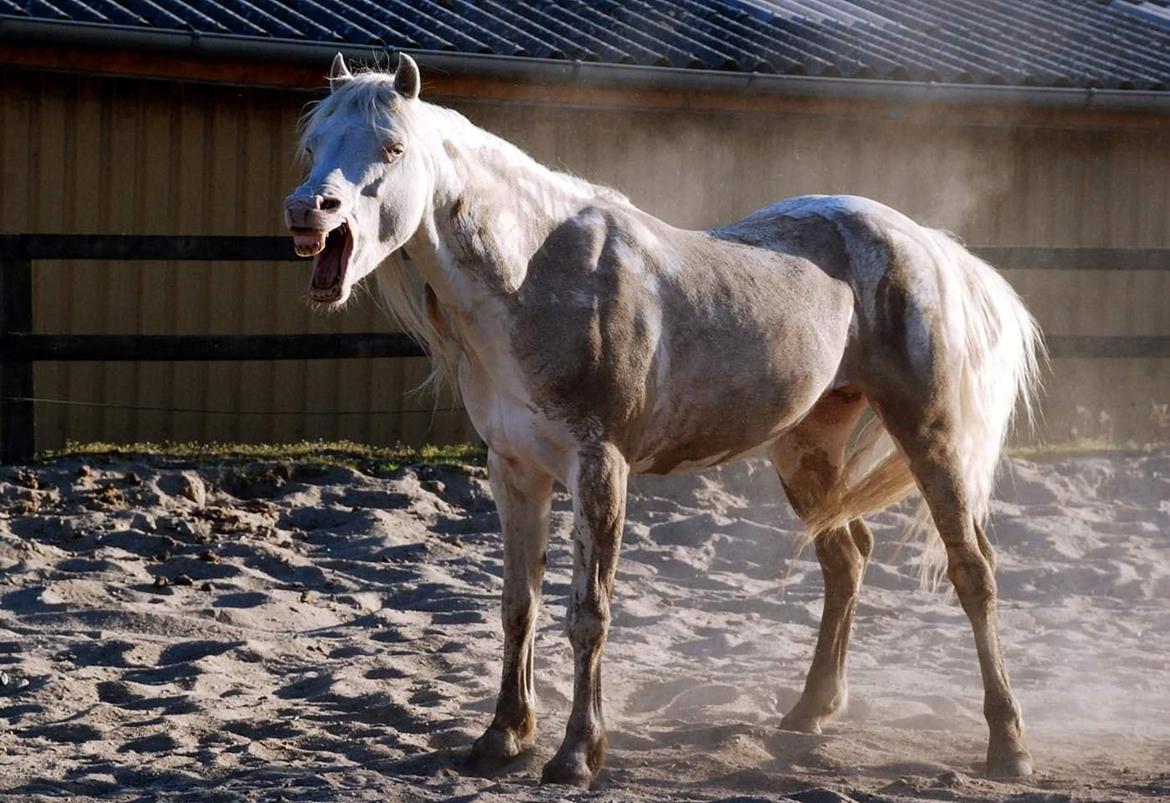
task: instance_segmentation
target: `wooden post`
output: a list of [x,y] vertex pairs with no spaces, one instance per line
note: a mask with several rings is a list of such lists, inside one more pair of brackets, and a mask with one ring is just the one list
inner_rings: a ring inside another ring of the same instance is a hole
[[[17,400],[32,397],[34,392],[33,363],[25,359],[8,359],[0,363],[0,464],[28,461],[33,456],[35,448],[35,415],[33,402]],[[33,330],[31,264],[29,260],[9,257],[0,260],[0,337],[12,333],[27,333]]]

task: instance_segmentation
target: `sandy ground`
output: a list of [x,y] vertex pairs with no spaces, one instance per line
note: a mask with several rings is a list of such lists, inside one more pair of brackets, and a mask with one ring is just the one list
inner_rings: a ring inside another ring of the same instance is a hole
[[536,785],[539,769],[560,741],[571,685],[569,651],[561,626],[568,576],[568,497],[559,496],[537,648],[542,719],[537,753],[489,779],[462,776],[461,758],[490,717],[499,668],[498,599],[502,558],[495,510],[481,469],[424,466],[379,479],[346,469],[196,467],[173,463],[61,461],[31,470],[0,469],[0,799],[229,800],[780,800],[1137,801],[1170,796],[1170,453],[1141,456],[1085,457],[1047,465],[1015,460],[1005,472],[994,514],[1007,660],[1027,721],[1038,772],[1027,784],[997,784],[980,776],[985,737],[977,666],[966,620],[951,595],[918,590],[915,548],[895,549],[903,517],[893,512],[875,519],[879,548],[869,569],[855,628],[849,711],[820,737],[780,731],[777,723],[802,686],[820,614],[821,580],[811,552],[792,560],[800,530],[765,463],[751,460],[697,477],[637,481],[632,493],[605,678],[611,748],[608,766],[592,794]]

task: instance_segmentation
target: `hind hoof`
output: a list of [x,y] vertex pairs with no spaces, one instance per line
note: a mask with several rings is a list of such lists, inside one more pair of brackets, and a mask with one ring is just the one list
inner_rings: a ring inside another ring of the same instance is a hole
[[988,758],[987,771],[989,777],[999,779],[1013,779],[1029,777],[1033,772],[1032,759],[1028,751]]
[[784,730],[817,735],[823,733],[819,718],[809,717],[802,717],[789,715],[781,719],[780,728]]

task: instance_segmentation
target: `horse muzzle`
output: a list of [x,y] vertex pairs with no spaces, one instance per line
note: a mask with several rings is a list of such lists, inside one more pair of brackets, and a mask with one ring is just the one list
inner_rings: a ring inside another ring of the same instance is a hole
[[302,256],[312,256],[317,251],[302,252],[302,247],[309,248],[315,244],[307,237],[311,233],[319,233],[322,247],[325,234],[341,225],[345,220],[341,200],[335,197],[317,194],[312,196],[292,195],[286,199],[284,210],[285,225],[293,234],[298,253]]

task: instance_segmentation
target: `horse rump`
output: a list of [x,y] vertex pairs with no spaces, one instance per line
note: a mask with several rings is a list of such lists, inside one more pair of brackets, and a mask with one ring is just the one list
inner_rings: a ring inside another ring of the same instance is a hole
[[[925,253],[931,254],[936,279],[945,296],[956,300],[956,313],[940,320],[940,338],[931,346],[947,350],[943,363],[953,372],[958,402],[953,436],[963,471],[968,500],[977,523],[983,524],[989,513],[991,495],[1000,454],[1018,408],[1032,426],[1045,351],[1039,327],[1014,290],[998,272],[943,231],[920,229]],[[851,436],[840,478],[805,519],[812,537],[905,500],[918,490],[916,480],[904,455],[877,415],[868,415]],[[941,550],[928,512],[922,503],[906,536],[923,533],[928,543],[923,563],[923,578],[940,565]]]

